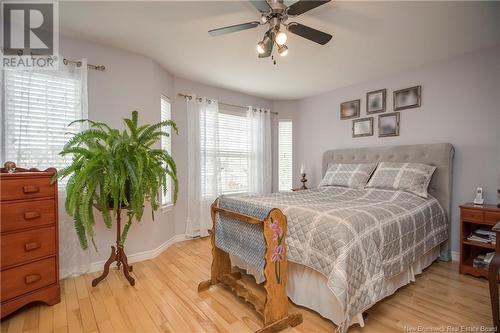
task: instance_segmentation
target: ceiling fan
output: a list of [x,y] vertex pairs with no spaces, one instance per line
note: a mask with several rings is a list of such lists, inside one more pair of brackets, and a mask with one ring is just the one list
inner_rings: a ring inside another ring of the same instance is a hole
[[263,58],[271,56],[274,44],[276,44],[280,55],[284,56],[288,54],[288,48],[286,44],[287,38],[286,32],[282,30],[282,25],[287,31],[322,45],[324,45],[329,42],[332,37],[332,35],[301,24],[296,22],[285,22],[291,17],[295,17],[331,1],[332,0],[321,0],[317,1],[309,0],[300,0],[287,7],[282,0],[251,0],[251,2],[261,14],[260,21],[255,21],[214,29],[207,31],[212,36],[217,36],[244,30],[255,28],[261,25],[268,25],[269,29],[265,33],[263,39],[257,45],[257,50],[259,58]]

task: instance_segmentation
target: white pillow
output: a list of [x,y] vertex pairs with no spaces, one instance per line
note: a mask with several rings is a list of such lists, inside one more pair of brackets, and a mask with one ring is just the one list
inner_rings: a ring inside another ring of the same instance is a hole
[[371,175],[377,166],[377,163],[366,163],[364,164],[329,164],[326,173],[319,186],[341,186],[359,189],[363,188],[366,184]]
[[366,187],[369,188],[379,188],[408,191],[422,197],[427,198],[428,194],[427,190],[436,167],[430,165],[419,163],[408,163],[386,162],[381,162],[378,166]]

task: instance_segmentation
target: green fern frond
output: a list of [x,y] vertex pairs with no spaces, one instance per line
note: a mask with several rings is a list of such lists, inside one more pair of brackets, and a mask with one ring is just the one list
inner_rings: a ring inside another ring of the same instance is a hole
[[174,130],[176,134],[178,134],[178,130],[176,124],[171,120],[167,120],[151,125],[141,133],[141,134],[138,138],[138,142],[142,143],[149,140],[150,137],[154,132],[163,127],[167,127],[169,126]]
[[96,127],[101,129],[105,129],[109,131],[113,130],[106,124],[101,122],[97,122],[87,119],[80,119],[78,120],[73,121],[67,126],[69,127],[76,123],[82,123],[86,122],[90,124],[91,127]]
[[63,148],[63,152],[67,149],[75,145],[86,144],[89,142],[99,140],[105,140],[108,138],[108,134],[105,131],[97,129],[88,129],[74,135]]
[[128,214],[128,220],[123,229],[120,239],[120,245],[123,246],[127,238],[129,230],[131,226],[133,217],[132,214]]
[[80,216],[78,211],[76,211],[74,217],[74,224],[75,230],[81,246],[84,250],[88,248],[88,244],[87,239],[83,225],[80,219]]
[[134,110],[130,119],[123,119],[127,129],[122,131],[110,127],[106,124],[85,119],[76,121],[71,124],[87,122],[90,128],[73,135],[60,154],[72,156],[72,164],[58,172],[55,177],[59,179],[69,177],[66,187],[67,195],[64,208],[73,217],[75,229],[82,249],[88,248],[89,238],[94,245],[94,206],[100,210],[105,225],[110,228],[112,224],[112,216],[117,216],[122,209],[127,211],[128,220],[122,232],[122,242],[125,242],[131,224],[134,220],[140,222],[143,216],[145,203],[149,201],[153,214],[159,207],[158,193],[162,190],[166,191],[167,178],[172,179],[175,203],[177,199],[178,185],[176,165],[169,153],[160,149],[152,148],[162,137],[170,135],[164,129],[168,125],[178,134],[176,124],[172,121],[165,121],[155,124],[138,125],[138,112]]

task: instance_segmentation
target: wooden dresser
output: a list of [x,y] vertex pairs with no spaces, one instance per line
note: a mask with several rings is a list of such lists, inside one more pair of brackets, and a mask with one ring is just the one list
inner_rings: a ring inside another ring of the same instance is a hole
[[0,263],[1,297],[0,314],[2,318],[28,303],[35,301],[41,301],[51,305],[58,303],[60,298],[58,259],[58,234],[57,183],[50,184],[51,179],[57,170],[51,168],[44,171],[21,169],[17,168],[15,173],[9,174],[5,169],[1,169],[0,176],[1,259]]
[[459,267],[460,273],[468,274],[479,277],[488,277],[488,270],[481,268],[473,267],[473,261],[476,256],[482,254],[495,251],[495,245],[490,243],[483,243],[467,239],[472,232],[479,228],[490,230],[494,225],[500,221],[500,208],[495,205],[476,205],[468,203],[460,206],[460,238],[460,265]]

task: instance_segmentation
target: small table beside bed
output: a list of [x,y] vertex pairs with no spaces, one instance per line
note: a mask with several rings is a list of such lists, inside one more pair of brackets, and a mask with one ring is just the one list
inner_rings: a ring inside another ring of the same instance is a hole
[[[213,259],[210,280],[200,283],[198,290],[202,291],[217,283],[222,283],[230,287],[236,294],[252,304],[264,318],[264,327],[258,332],[272,332],[302,323],[301,313],[288,314],[288,297],[296,304],[312,309],[336,324],[340,332],[345,332],[353,323],[364,325],[362,313],[379,301],[415,279],[416,275],[438,258],[450,260],[450,248],[449,244],[453,145],[445,144],[433,144],[330,150],[323,154],[323,180],[317,189],[257,195],[220,196],[211,207],[213,226],[211,235]],[[260,299],[240,281],[241,274],[232,267],[237,267],[254,276],[258,283],[264,282],[265,299]]]

